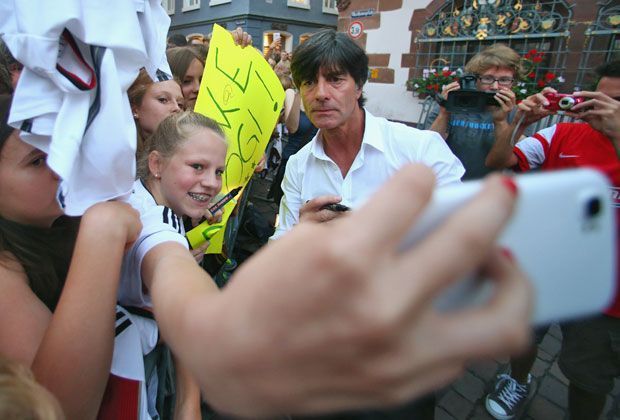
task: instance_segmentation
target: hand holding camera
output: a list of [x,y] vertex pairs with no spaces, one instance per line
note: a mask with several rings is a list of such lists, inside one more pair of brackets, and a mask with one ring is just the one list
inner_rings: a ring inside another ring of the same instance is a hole
[[545,95],[558,93],[555,89],[547,87],[538,93],[528,97],[518,104],[518,110],[517,119],[523,118],[522,122],[522,126],[525,127],[555,113],[555,111],[551,110],[546,107],[549,102]]
[[582,91],[573,93],[573,97],[580,102],[566,111],[566,115],[586,122],[616,143],[616,148],[620,151],[620,96],[616,97],[611,97],[600,91]]
[[[458,82],[454,82],[447,85],[442,89],[443,105],[448,112],[484,112],[488,111],[488,107],[495,107],[490,111],[495,114],[499,114],[502,118],[494,118],[495,121],[505,119],[507,114],[514,107],[514,95],[510,89],[505,86],[506,84],[511,85],[513,80],[506,81],[501,78],[497,79],[489,75],[479,76],[471,74],[466,74],[461,77]],[[478,79],[483,85],[492,86],[497,80],[499,90],[479,90],[477,85]]]
[[549,104],[544,106],[548,110],[554,112],[565,111],[569,111],[576,105],[585,101],[585,98],[568,94],[564,94],[553,92],[542,93]]

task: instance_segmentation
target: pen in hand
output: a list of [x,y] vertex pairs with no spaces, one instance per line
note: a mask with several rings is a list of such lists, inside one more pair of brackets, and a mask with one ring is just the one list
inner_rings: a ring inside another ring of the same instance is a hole
[[240,191],[241,191],[242,187],[238,187],[230,191],[221,198],[214,204],[209,208],[210,214],[214,214],[221,209],[230,201],[237,196]]

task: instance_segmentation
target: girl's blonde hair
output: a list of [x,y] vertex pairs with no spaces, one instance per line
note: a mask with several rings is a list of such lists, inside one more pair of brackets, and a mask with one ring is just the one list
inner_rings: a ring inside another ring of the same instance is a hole
[[64,420],[65,418],[59,403],[55,397],[46,389],[35,381],[33,374],[29,369],[22,365],[0,357],[0,418],[7,419],[50,420]]
[[466,73],[471,73],[479,75],[493,67],[507,68],[513,71],[515,79],[519,79],[523,76],[524,70],[522,60],[516,51],[504,44],[496,43],[486,48],[477,54],[466,64],[465,69]]
[[137,170],[138,177],[144,181],[149,177],[150,173],[148,163],[150,152],[157,151],[163,158],[167,159],[174,155],[180,145],[190,137],[197,129],[210,129],[216,134],[227,144],[226,136],[217,122],[207,117],[192,111],[183,111],[183,112],[170,115],[160,123],[155,132],[146,141],[143,149],[138,159]]

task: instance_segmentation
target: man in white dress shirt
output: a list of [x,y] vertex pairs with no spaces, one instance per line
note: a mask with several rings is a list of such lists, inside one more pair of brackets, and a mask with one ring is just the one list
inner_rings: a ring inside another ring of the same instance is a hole
[[[360,206],[401,167],[410,162],[418,162],[433,168],[438,186],[459,182],[464,172],[461,162],[454,156],[441,137],[436,132],[419,130],[374,116],[363,108],[365,100],[361,91],[368,75],[368,58],[363,50],[344,34],[329,29],[318,33],[297,48],[293,54],[291,68],[295,85],[299,87],[306,114],[319,131],[309,143],[289,159],[282,184],[283,194],[279,211],[279,225],[271,239],[280,237],[300,221],[325,222],[344,214],[343,209],[324,207],[338,203],[354,209]],[[395,420],[415,418],[425,420],[434,418],[435,399],[432,395],[388,411],[365,411],[346,414],[347,418],[358,420],[381,418]],[[344,413],[338,413],[333,417],[322,417],[323,420],[338,418]]]
[[279,211],[279,225],[271,239],[278,238],[302,220],[324,222],[339,216],[343,213],[325,209],[326,204],[340,203],[354,209],[360,206],[388,179],[402,166],[410,162],[422,163],[433,169],[438,186],[459,182],[464,172],[462,164],[452,153],[437,132],[419,130],[375,116],[363,108],[365,100],[362,90],[368,76],[368,58],[363,50],[344,34],[329,29],[318,33],[296,48],[291,65],[293,79],[301,94],[306,114],[319,130],[314,139],[289,159],[282,185],[284,194]]

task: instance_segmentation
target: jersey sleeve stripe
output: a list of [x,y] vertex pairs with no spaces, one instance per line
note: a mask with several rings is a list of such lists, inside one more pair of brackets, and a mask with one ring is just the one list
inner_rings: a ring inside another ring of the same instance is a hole
[[547,139],[543,136],[539,133],[534,134],[533,138],[534,138],[539,141],[543,149],[543,151],[545,158],[548,156],[549,148],[549,143]]
[[524,172],[530,170],[530,166],[526,156],[525,155],[522,150],[516,147],[512,150],[517,157],[518,161],[517,166],[519,171]]

